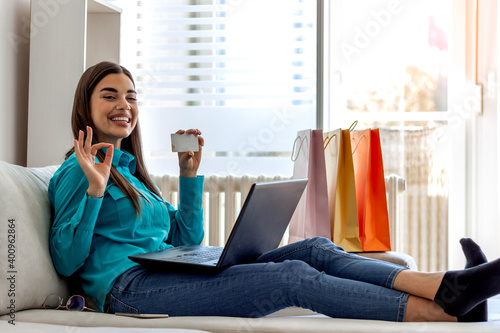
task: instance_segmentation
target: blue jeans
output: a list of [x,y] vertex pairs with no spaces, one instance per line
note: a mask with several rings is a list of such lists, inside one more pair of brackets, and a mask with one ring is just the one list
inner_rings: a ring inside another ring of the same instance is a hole
[[168,272],[155,271],[138,265],[124,273],[116,280],[110,296],[110,312],[143,313],[161,313],[173,316],[214,316],[261,317],[290,306],[296,306],[309,309],[331,317],[399,321],[404,321],[408,294],[391,289],[396,275],[405,268],[397,265],[354,255],[348,253],[325,238],[313,238],[285,246],[269,252],[258,258],[255,263],[233,266],[215,274],[201,274],[178,271]]

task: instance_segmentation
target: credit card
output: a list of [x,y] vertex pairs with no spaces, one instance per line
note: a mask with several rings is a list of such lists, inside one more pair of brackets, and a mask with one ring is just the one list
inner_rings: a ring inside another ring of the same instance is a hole
[[174,134],[176,133],[172,134],[171,135],[172,152],[200,151],[199,150],[198,137],[192,134]]

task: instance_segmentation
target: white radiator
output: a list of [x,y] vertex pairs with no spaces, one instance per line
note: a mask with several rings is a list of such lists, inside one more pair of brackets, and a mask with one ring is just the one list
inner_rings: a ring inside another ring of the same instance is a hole
[[398,225],[398,232],[396,238],[396,250],[412,256],[418,264],[419,270],[424,271],[440,271],[448,269],[448,240],[448,179],[446,162],[449,158],[447,146],[436,146],[433,142],[437,127],[428,126],[422,127],[413,126],[401,128],[381,128],[380,133],[384,162],[384,170],[386,174],[396,174],[406,179],[406,191],[398,199],[397,207],[399,212]]
[[[209,176],[205,178],[203,199],[204,221],[205,237],[203,241],[203,245],[223,246],[227,239],[243,203],[250,188],[254,182],[260,182],[286,179],[286,177],[278,176],[273,177],[265,176],[257,176],[259,177],[247,176],[240,177],[232,176]],[[388,201],[388,207],[392,249],[396,251],[399,249],[399,244],[401,228],[398,227],[398,216],[399,194],[405,190],[405,179],[395,175],[385,176]],[[176,208],[178,204],[178,176],[167,175],[161,176],[157,176],[151,175],[152,178],[160,189],[164,198]],[[286,245],[288,237],[286,234],[282,243]]]
[[385,177],[385,183],[386,187],[389,221],[391,241],[391,247],[392,251],[401,251],[402,247],[402,235],[403,229],[400,225],[401,221],[399,217],[400,211],[400,194],[406,190],[406,180],[398,175],[392,174]]

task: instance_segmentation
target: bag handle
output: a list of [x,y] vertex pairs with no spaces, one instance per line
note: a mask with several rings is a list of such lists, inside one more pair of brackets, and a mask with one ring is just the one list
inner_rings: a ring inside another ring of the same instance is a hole
[[331,140],[335,137],[336,137],[336,134],[331,135],[333,136],[326,136],[323,142],[324,148],[325,151],[328,146]]
[[[307,136],[305,136],[302,138],[299,136],[298,135],[294,141],[293,148],[292,147],[291,161],[294,162],[296,161],[298,157],[302,146],[304,142],[305,141],[307,140]],[[298,148],[297,153],[294,159],[294,153],[296,148],[297,142],[300,138],[300,144]]]
[[[356,151],[360,143],[364,136],[363,134],[359,139],[356,145],[356,146],[352,152],[352,154],[353,156]],[[349,132],[352,132],[355,128],[358,123],[357,119],[356,121],[353,122],[349,128]],[[354,138],[353,139],[354,141]]]
[[[352,154],[353,156],[356,151],[361,141],[365,136],[364,133],[359,139],[353,151],[352,150]],[[353,141],[356,138],[352,138]]]
[[349,132],[352,132],[355,128],[358,123],[357,119],[356,121],[353,122],[349,128]]
[[[336,134],[334,134],[330,137],[331,136],[326,136],[323,142],[324,148],[325,151],[330,142],[333,138],[334,137],[336,137]],[[358,122],[357,120],[353,122],[349,128],[349,132],[352,132],[355,128]]]

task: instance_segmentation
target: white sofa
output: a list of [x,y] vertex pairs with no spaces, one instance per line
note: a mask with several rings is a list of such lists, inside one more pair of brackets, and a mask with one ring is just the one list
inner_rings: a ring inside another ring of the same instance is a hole
[[[486,323],[398,323],[378,321],[335,319],[297,308],[286,309],[264,318],[256,319],[221,317],[175,317],[156,319],[145,319],[121,317],[110,314],[87,312],[73,312],[62,310],[41,310],[41,305],[46,296],[51,293],[57,293],[66,300],[69,294],[68,282],[57,274],[52,264],[48,248],[48,232],[51,222],[51,212],[47,192],[48,181],[57,167],[33,168],[25,168],[0,161],[0,325],[0,332],[116,332],[259,332],[423,332],[500,332],[500,299],[490,301],[490,321]],[[391,253],[383,253],[381,258],[390,260],[413,267],[412,257]]]

